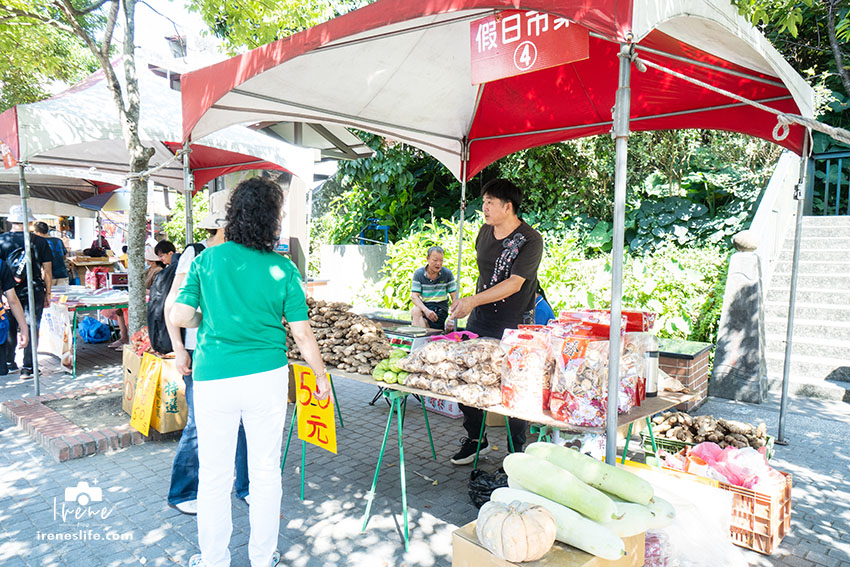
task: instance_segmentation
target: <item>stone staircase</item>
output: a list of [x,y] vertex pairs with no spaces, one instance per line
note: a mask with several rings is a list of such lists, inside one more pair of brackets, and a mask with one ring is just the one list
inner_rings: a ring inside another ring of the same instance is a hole
[[[803,222],[796,300],[796,307],[789,389],[792,395],[822,398],[850,402],[850,216],[804,217]],[[765,294],[766,356],[770,391],[781,391],[793,253],[794,225],[790,223],[783,247]]]

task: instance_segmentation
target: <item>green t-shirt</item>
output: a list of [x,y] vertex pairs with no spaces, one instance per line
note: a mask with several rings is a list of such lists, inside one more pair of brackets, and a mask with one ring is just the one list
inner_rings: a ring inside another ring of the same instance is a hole
[[269,371],[287,365],[286,336],[281,320],[285,315],[287,322],[308,321],[308,309],[299,272],[291,260],[276,253],[260,251],[232,242],[227,242],[207,249],[193,260],[176,302],[201,309],[203,317],[198,333],[198,346],[194,352],[193,379],[200,381],[235,377]]

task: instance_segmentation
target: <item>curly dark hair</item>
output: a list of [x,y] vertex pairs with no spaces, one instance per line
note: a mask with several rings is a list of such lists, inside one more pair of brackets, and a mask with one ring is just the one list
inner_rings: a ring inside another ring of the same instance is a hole
[[261,251],[273,251],[278,243],[280,231],[280,215],[284,199],[283,191],[278,184],[268,179],[256,177],[241,182],[233,191],[226,208],[226,218],[225,239]]

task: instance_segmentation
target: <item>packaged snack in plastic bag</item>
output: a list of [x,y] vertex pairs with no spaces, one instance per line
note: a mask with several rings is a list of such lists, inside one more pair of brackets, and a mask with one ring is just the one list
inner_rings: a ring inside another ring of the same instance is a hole
[[502,402],[505,406],[522,412],[537,413],[549,407],[550,374],[553,366],[550,361],[549,334],[515,329],[506,329],[500,344],[505,355],[501,382]]
[[558,337],[553,335],[551,345],[555,366],[551,384],[550,410],[554,418],[575,425],[593,427],[599,427],[605,424],[607,396],[608,358],[609,341],[595,339],[591,337]]

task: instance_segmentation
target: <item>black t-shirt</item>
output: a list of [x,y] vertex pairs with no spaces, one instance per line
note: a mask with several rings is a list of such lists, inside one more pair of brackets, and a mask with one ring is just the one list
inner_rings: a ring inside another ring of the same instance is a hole
[[[33,283],[43,283],[41,271],[41,264],[44,262],[52,262],[53,254],[51,249],[46,239],[35,234],[31,234],[31,251],[33,279]],[[7,232],[0,235],[0,260],[3,260],[4,264],[8,264],[8,258],[18,248],[24,249],[24,236],[23,232]]]
[[15,282],[12,273],[8,267],[5,262],[0,262],[0,292],[4,293],[11,290],[15,288]]
[[543,241],[541,235],[522,220],[520,226],[504,239],[499,240],[494,237],[494,227],[485,224],[480,230],[476,242],[476,251],[479,274],[476,289],[477,294],[507,279],[512,275],[518,275],[526,279],[519,291],[497,302],[478,306],[472,311],[467,326],[469,330],[483,336],[501,338],[505,329],[514,328],[523,323],[527,314],[534,309],[535,294],[537,289],[537,271],[543,254]]

